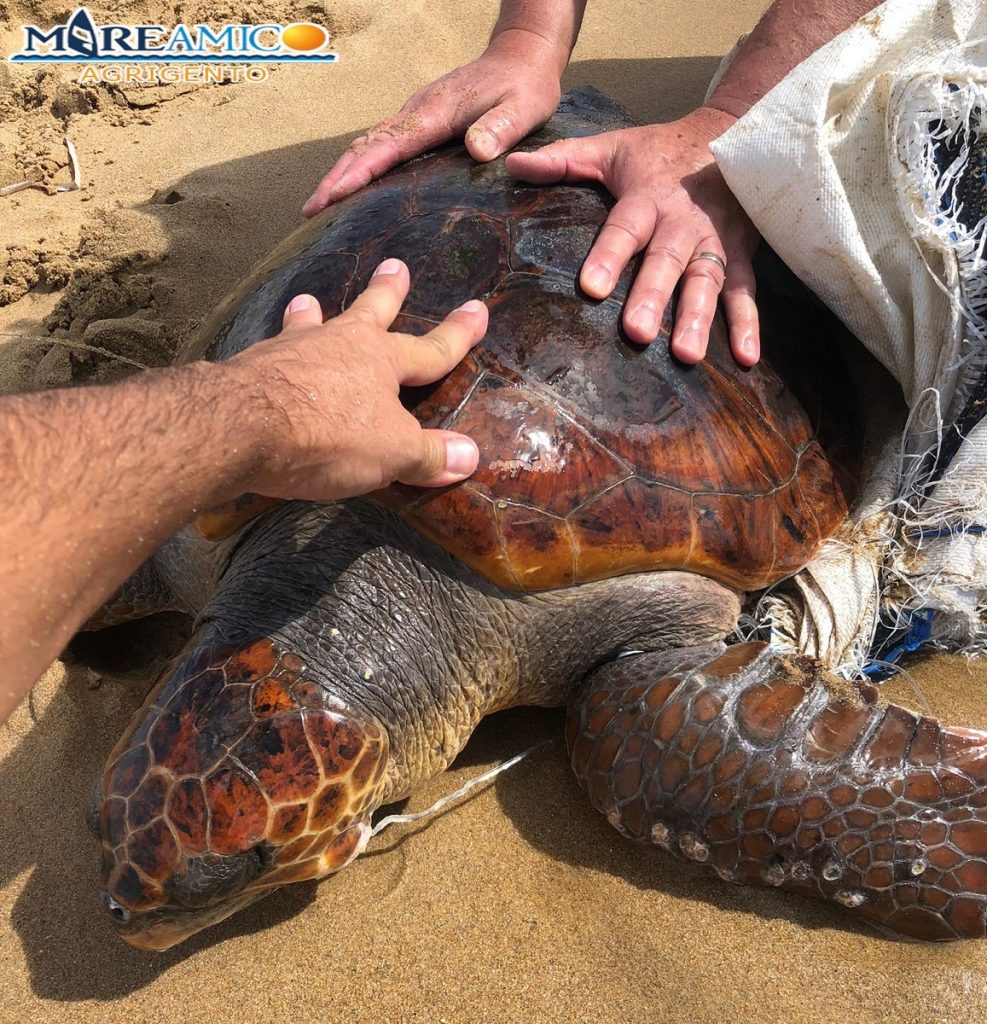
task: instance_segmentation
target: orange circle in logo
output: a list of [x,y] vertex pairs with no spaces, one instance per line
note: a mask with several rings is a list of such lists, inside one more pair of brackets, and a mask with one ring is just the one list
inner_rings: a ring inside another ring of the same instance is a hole
[[295,51],[312,51],[318,49],[326,44],[329,38],[328,32],[322,27],[312,23],[294,23],[283,28],[281,35],[284,46]]

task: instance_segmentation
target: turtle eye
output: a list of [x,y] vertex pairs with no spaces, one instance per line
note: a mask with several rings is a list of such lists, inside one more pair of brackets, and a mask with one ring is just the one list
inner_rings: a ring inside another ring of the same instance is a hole
[[125,924],[131,919],[131,912],[114,900],[106,891],[101,892],[101,900],[104,906],[112,918],[118,923]]

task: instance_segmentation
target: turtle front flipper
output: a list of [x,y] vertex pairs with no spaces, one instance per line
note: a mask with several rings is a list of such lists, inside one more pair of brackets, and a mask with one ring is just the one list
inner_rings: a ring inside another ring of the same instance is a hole
[[142,564],[124,583],[115,594],[96,611],[81,627],[81,631],[93,632],[167,611],[179,611],[184,609],[158,571],[153,557]]
[[226,548],[207,539],[188,528],[168,539],[126,580],[115,594],[83,624],[80,631],[96,631],[168,611],[176,611],[194,615],[202,608],[213,588],[215,579],[226,559]]
[[627,657],[596,671],[569,715],[567,737],[573,768],[595,807],[625,836],[656,844],[684,858],[709,865],[723,879],[742,884],[775,886],[833,901],[894,932],[927,941],[982,937],[987,933],[987,732],[950,728],[880,700],[874,687],[859,687],[825,673],[810,659],[782,659],[759,644],[742,644],[700,665],[694,657],[669,669],[668,655]]

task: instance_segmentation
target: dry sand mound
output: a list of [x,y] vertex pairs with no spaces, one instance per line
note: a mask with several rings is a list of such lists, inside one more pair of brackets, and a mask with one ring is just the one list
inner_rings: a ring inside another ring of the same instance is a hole
[[[182,234],[210,234],[221,245],[231,203],[205,190],[179,190],[167,184],[201,161],[180,159],[188,142],[185,133],[209,132],[210,111],[235,102],[238,110],[227,119],[228,129],[246,134],[257,129],[250,115],[252,85],[239,83],[155,85],[77,84],[78,70],[71,65],[29,70],[4,64],[0,66],[0,186],[27,180],[39,186],[38,194],[21,192],[0,201],[5,231],[0,238],[0,330],[13,334],[18,354],[0,373],[0,389],[6,390],[113,379],[133,368],[130,361],[112,360],[116,349],[78,349],[70,357],[68,342],[91,343],[86,333],[90,324],[116,317],[122,321],[116,335],[128,352],[145,336],[141,327],[130,330],[129,318],[160,320],[167,345],[149,365],[166,361],[218,294],[213,273],[194,275],[204,289],[213,286],[203,302],[161,301],[181,291],[190,267],[156,268],[183,244]],[[98,24],[114,21],[172,24],[178,21],[208,24],[316,21],[343,38],[357,34],[371,22],[371,3],[353,3],[336,12],[319,3],[206,3],[89,3],[89,10]],[[0,4],[0,40],[9,52],[21,41],[17,26],[28,21],[46,25],[65,19],[73,7],[40,3]],[[41,315],[29,316],[60,343],[61,355],[47,359],[53,343],[34,329],[27,338],[15,304],[33,291],[40,300]],[[85,186],[78,195],[56,194],[56,186],[72,179],[63,138],[71,138],[79,152]],[[168,148],[179,173],[133,175],[135,157],[149,173],[159,153],[134,147]],[[270,244],[266,238],[234,255],[240,272]],[[181,214],[163,210],[150,218],[140,215],[141,206],[167,205],[190,201]],[[219,290],[230,286],[233,273],[220,278]],[[7,331],[6,325],[19,324],[19,332]],[[272,77],[282,76],[285,70],[274,67]],[[225,149],[220,145],[210,149],[213,156]],[[296,211],[281,222],[290,225]]]

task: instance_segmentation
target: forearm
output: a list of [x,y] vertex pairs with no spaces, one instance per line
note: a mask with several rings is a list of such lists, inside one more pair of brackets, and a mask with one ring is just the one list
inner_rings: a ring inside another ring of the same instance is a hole
[[46,392],[0,399],[0,491],[5,495],[5,512],[0,521],[0,661],[4,685],[0,686],[0,722],[5,718],[74,632],[167,537],[183,525],[197,510],[236,496],[255,468],[260,452],[250,420],[251,396],[236,392],[231,366],[199,363],[177,369],[147,373],[116,386]]
[[402,385],[431,383],[449,374],[487,329],[487,307],[475,300],[455,309],[423,337],[389,331],[407,295],[410,277],[406,264],[390,258],[379,265],[365,288],[340,315],[326,322],[317,298],[302,293],[291,300],[279,336],[255,343],[224,363],[194,363],[174,369],[151,371],[118,385],[0,398],[0,491],[6,503],[0,522],[0,723],[73,633],[159,545],[197,513],[250,491],[276,498],[326,502],[368,493],[394,482],[438,488],[461,482],[475,470],[479,454],[474,441],[454,431],[424,429],[399,401]]
[[739,118],[769,91],[797,65],[879,4],[871,0],[776,0],[744,43],[706,106],[730,115],[731,119]]
[[547,53],[556,65],[560,75],[566,65],[577,38],[587,0],[503,0],[500,13],[491,36],[491,47],[517,50],[522,53],[534,46]]

